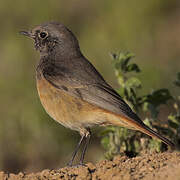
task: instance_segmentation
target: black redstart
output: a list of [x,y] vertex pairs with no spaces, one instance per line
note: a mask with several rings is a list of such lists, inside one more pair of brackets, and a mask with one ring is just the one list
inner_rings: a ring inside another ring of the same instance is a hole
[[80,164],[83,164],[84,157],[90,138],[90,127],[97,125],[111,125],[120,126],[140,131],[152,137],[159,139],[169,146],[174,147],[174,144],[170,141],[145,125],[141,119],[137,116],[120,96],[103,78],[95,68],[83,55],[80,50],[78,41],[72,32],[61,23],[51,22],[40,25],[29,31],[22,31],[19,33],[32,38],[35,42],[35,47],[40,53],[40,60],[37,66],[36,73],[37,87],[39,96],[42,104],[48,114],[55,120],[66,127],[79,132],[81,136],[81,138],[75,150],[69,163],[71,165],[82,142],[85,138],[85,143],[80,160]]

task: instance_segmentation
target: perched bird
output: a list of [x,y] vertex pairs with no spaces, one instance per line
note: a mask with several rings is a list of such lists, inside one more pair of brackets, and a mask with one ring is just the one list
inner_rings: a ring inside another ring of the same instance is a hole
[[97,125],[111,125],[120,126],[140,131],[152,137],[157,138],[166,144],[172,147],[175,145],[170,141],[145,125],[141,119],[136,115],[122,98],[104,79],[91,63],[81,53],[78,41],[73,33],[66,27],[63,24],[54,22],[49,22],[36,27],[30,31],[21,31],[20,33],[33,39],[35,43],[35,49],[40,52],[40,60],[36,69],[36,76],[38,93],[42,104],[48,114],[55,120],[66,127],[79,132],[81,136],[81,138],[76,148],[68,165],[71,166],[78,150],[83,140],[85,140],[84,147],[80,159],[80,164],[83,164],[84,157],[90,138],[90,127]]

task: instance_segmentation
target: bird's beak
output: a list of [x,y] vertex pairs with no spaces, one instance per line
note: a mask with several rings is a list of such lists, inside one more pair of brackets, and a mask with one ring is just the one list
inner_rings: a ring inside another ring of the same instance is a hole
[[34,37],[31,32],[27,31],[20,31],[19,33],[22,35],[32,38],[34,38]]

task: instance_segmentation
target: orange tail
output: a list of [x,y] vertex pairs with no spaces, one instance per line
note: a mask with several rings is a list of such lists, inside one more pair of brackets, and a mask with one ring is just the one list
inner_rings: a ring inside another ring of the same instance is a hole
[[151,129],[142,122],[143,123],[137,122],[139,121],[132,120],[128,118],[124,117],[121,116],[119,121],[115,120],[117,121],[113,120],[113,123],[112,121],[110,122],[114,125],[122,126],[122,122],[123,124],[125,121],[126,125],[125,127],[136,130],[138,130],[154,138],[160,139],[163,142],[168,145],[172,148],[174,149],[175,147],[174,143],[173,143],[169,140],[166,138],[162,136],[158,133]]
[[175,144],[173,143],[169,140],[161,135],[155,131],[151,129],[147,126],[145,124],[140,126],[143,126],[138,129],[138,130],[152,137],[159,139],[163,142],[168,145],[172,148],[174,149],[175,148]]

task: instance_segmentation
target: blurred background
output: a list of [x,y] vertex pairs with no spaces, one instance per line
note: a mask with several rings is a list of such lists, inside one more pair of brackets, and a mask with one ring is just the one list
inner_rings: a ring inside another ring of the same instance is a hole
[[[50,118],[45,112],[41,105],[37,94],[35,80],[35,67],[39,58],[39,54],[34,50],[32,40],[21,36],[17,33],[21,30],[27,30],[37,25],[47,21],[56,21],[61,22],[71,29],[79,39],[81,49],[83,53],[96,67],[113,87],[118,88],[115,78],[109,54],[110,52],[125,51],[133,52],[136,56],[134,62],[138,63],[142,71],[139,76],[143,83],[144,88],[140,93],[146,93],[154,89],[161,88],[169,88],[173,94],[177,93],[172,83],[180,67],[180,0],[154,0],[148,1],[140,0],[136,1],[128,0],[111,1],[107,0],[67,0],[51,0],[41,1],[33,0],[29,1],[17,0],[0,0],[0,108],[0,169],[9,172],[17,172],[21,171],[30,172],[36,172],[46,168],[50,169],[63,167],[67,163],[71,156],[73,150],[79,139],[79,134],[63,127]],[[102,149],[98,135],[98,130],[96,129],[87,152],[86,161],[96,162],[104,158]]]

